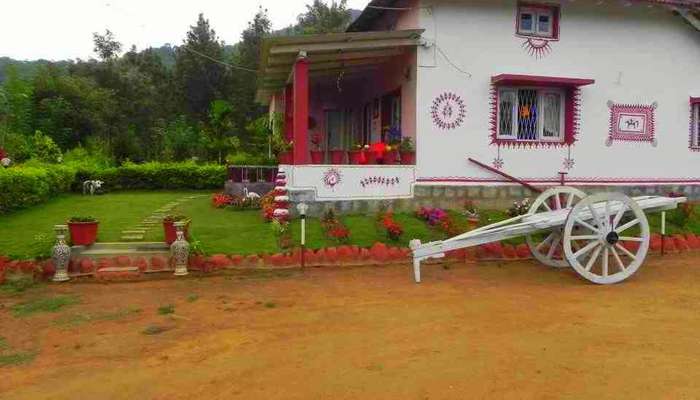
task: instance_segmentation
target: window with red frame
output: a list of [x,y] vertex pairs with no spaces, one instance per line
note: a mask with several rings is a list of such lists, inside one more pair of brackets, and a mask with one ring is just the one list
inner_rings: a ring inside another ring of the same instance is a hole
[[522,36],[553,40],[559,39],[559,23],[560,9],[558,5],[554,5],[535,3],[523,3],[518,4],[516,27],[516,33]]
[[690,139],[690,148],[696,151],[700,151],[700,97],[698,98],[691,98],[691,116]]
[[547,141],[560,142],[564,140],[565,107],[565,95],[564,90],[557,88],[531,87],[503,87],[498,89],[497,132],[497,138],[501,139],[523,141]]

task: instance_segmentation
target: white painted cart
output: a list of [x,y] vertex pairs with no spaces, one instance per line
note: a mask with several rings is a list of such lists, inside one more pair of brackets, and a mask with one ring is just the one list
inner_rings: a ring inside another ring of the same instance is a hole
[[[688,199],[681,197],[642,196],[632,198],[620,193],[601,193],[588,196],[578,189],[563,186],[546,190],[535,200],[527,214],[473,230],[447,240],[422,244],[419,240],[412,240],[410,245],[412,250],[415,281],[420,282],[420,265],[422,260],[444,257],[446,252],[517,237],[524,236],[533,256],[543,264],[554,267],[573,267],[576,272],[587,280],[599,284],[613,284],[624,280],[634,274],[644,261],[649,247],[650,237],[649,224],[645,213],[660,212],[673,209]],[[634,243],[625,247],[623,243]]]

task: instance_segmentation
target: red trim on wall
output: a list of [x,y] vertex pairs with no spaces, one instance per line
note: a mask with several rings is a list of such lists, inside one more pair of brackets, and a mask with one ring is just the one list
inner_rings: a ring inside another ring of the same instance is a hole
[[594,79],[569,78],[563,77],[540,76],[511,74],[499,74],[501,75],[492,76],[491,83],[498,86],[528,86],[565,87],[577,87],[590,85],[595,83]]
[[695,106],[700,107],[700,97],[690,97],[689,104],[690,115],[689,132],[689,150],[696,152],[700,152],[700,129],[698,126],[698,122],[696,119]]
[[[674,184],[700,184],[700,178],[616,178],[606,177],[584,178],[571,178],[567,177],[566,182],[569,184],[581,183],[580,184]],[[513,182],[504,179],[471,177],[424,177],[416,179],[416,182],[423,183],[498,183],[513,184]],[[527,178],[521,180],[530,184],[560,184],[560,177],[553,177],[551,178]]]

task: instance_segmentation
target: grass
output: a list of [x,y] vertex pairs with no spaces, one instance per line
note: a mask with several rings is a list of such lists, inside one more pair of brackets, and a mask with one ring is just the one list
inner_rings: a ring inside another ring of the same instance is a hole
[[134,314],[137,314],[142,312],[141,308],[130,307],[111,312],[107,312],[92,314],[74,314],[62,316],[54,320],[54,324],[61,326],[78,326],[86,323],[104,321],[111,321],[120,320]]
[[0,350],[4,350],[8,348],[9,346],[6,339],[5,338],[0,336]]
[[[122,230],[135,226],[157,209],[170,202],[193,193],[177,191],[127,191],[125,192],[111,193],[100,196],[86,196],[71,194],[59,196],[44,204],[2,216],[0,227],[0,252],[15,258],[30,258],[48,253],[53,243],[53,225],[62,224],[73,215],[91,215],[100,221],[98,240],[104,242],[120,240]],[[155,240],[162,240],[162,229],[154,229],[150,239]],[[41,242],[39,249],[36,242]]]
[[164,315],[173,314],[175,311],[175,306],[171,304],[170,304],[163,306],[159,307],[157,311],[159,315]]
[[36,356],[36,352],[20,352],[16,353],[8,354],[4,355],[0,355],[0,367],[15,366],[25,364],[31,362]]
[[195,294],[191,294],[186,297],[187,302],[192,303],[198,300],[199,299],[199,295]]
[[[118,241],[122,230],[137,225],[142,219],[169,202],[193,194],[205,195],[185,202],[172,212],[188,215],[192,218],[191,233],[205,254],[236,254],[271,253],[280,251],[270,225],[262,221],[259,210],[235,211],[224,209],[215,209],[211,206],[209,193],[188,191],[154,192],[135,191],[109,194],[102,196],[65,195],[43,205],[4,216],[0,229],[0,248],[3,254],[33,256],[46,253],[52,245],[51,232],[52,224],[61,223],[74,214],[93,215],[101,221],[99,241]],[[350,244],[368,248],[378,241],[393,245],[407,246],[409,241],[417,238],[424,242],[445,239],[447,235],[414,216],[412,212],[395,214],[395,220],[404,228],[404,233],[396,243],[389,240],[383,228],[377,226],[374,215],[356,215],[340,216],[341,221],[350,229]],[[326,237],[318,219],[309,217],[306,225],[307,247],[312,249],[341,245]],[[673,211],[668,213],[667,233],[672,234],[690,230],[700,234],[700,206],[696,206],[697,211],[684,230],[674,224]],[[506,212],[497,210],[481,210],[481,225],[490,224],[507,218]],[[300,243],[300,220],[294,219],[289,226],[296,246]],[[146,234],[146,241],[163,241],[162,229],[155,227]],[[649,221],[653,232],[660,232],[660,213],[649,214]],[[468,225],[464,216],[455,211],[449,211],[452,218],[466,231]],[[2,290],[22,291],[24,283],[17,282]],[[525,242],[523,236],[505,241],[515,245]]]
[[37,283],[34,279],[32,275],[24,273],[14,273],[6,276],[6,282],[2,285],[0,285],[0,291],[7,294],[14,295],[22,293],[31,288],[37,286]]
[[24,317],[39,313],[57,312],[65,307],[79,303],[79,298],[72,296],[57,296],[55,297],[38,299],[19,304],[12,307],[12,312],[15,317]]

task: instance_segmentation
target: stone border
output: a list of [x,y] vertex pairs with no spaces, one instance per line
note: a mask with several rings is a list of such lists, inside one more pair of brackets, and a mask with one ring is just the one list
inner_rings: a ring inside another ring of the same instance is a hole
[[[89,258],[78,259],[72,262],[68,272],[71,277],[89,277],[99,280],[109,281],[120,280],[139,280],[152,276],[163,276],[157,272],[172,274],[173,270],[169,257],[158,255],[147,259],[141,255],[133,257],[121,255],[93,260]],[[409,264],[411,260],[411,250],[404,247],[393,247],[380,243],[375,243],[371,248],[346,245],[315,250],[307,249],[305,255],[305,267],[372,266],[391,264]],[[217,254],[210,256],[191,256],[190,261],[190,268],[194,271],[209,273],[222,270],[258,270],[297,269],[301,267],[301,252],[299,248],[290,252],[271,254],[233,255]],[[494,242],[467,249],[462,249],[449,252],[444,259],[428,260],[428,264],[462,263],[467,262],[474,263],[482,261],[518,261],[532,259],[526,244],[515,246],[498,242]],[[6,273],[20,272],[32,274],[37,278],[49,281],[55,270],[52,260],[37,261],[33,260],[13,260],[0,256],[0,284],[4,282]],[[700,236],[693,234],[677,235],[665,237],[665,252],[671,254],[700,250]],[[662,246],[662,237],[658,234],[653,234],[650,243],[650,254],[660,254]]]

